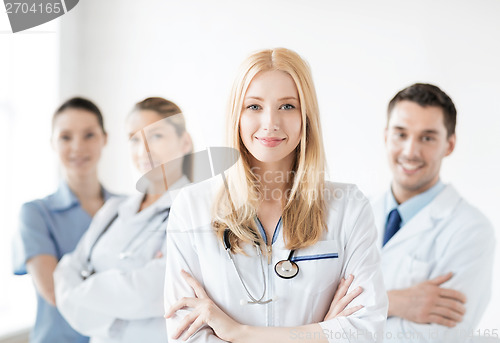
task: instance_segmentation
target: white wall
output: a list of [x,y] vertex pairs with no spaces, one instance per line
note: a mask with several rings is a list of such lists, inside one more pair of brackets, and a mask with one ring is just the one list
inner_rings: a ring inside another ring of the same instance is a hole
[[7,15],[0,4],[0,216],[1,220],[0,229],[0,342],[7,335],[14,334],[18,337],[19,331],[33,324],[36,310],[36,298],[30,277],[17,277],[12,274],[11,251],[11,238],[18,226],[18,212],[22,203],[48,194],[54,190],[58,183],[56,159],[53,155],[49,140],[51,114],[58,102],[59,79],[58,74],[59,39],[56,32],[59,24],[55,21],[38,28],[36,32],[24,32],[12,35]]
[[[357,183],[367,194],[372,195],[388,186],[390,177],[385,158],[382,137],[387,102],[401,88],[418,81],[438,84],[453,98],[458,108],[458,144],[454,153],[444,164],[442,180],[453,183],[469,201],[483,210],[500,233],[500,214],[498,204],[500,164],[498,151],[500,147],[500,0],[463,0],[379,1],[259,0],[245,1],[85,0],[61,19],[61,98],[81,94],[96,100],[103,108],[111,137],[101,170],[106,184],[115,190],[131,191],[135,180],[130,172],[123,132],[123,118],[135,102],[147,96],[158,95],[172,99],[180,105],[189,119],[198,147],[222,144],[224,109],[235,69],[247,54],[261,48],[282,46],[294,49],[310,62],[318,91],[331,176],[338,181]],[[500,292],[496,291],[481,325],[484,329],[498,328]],[[494,289],[500,289],[500,254],[497,254]]]

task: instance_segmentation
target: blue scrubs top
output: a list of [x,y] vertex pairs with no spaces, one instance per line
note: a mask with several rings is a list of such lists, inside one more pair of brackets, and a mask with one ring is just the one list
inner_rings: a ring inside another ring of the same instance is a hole
[[[92,221],[92,217],[81,207],[77,198],[70,189],[66,182],[62,182],[55,193],[44,198],[26,203],[22,206],[20,213],[19,228],[14,237],[13,244],[13,264],[14,274],[19,275],[26,274],[26,261],[37,255],[44,254],[49,254],[60,260],[64,254],[72,252]],[[70,327],[56,308],[44,300],[37,291],[37,310],[36,321],[30,337],[30,343],[54,343],[58,342],[77,343],[85,343],[89,341],[88,337],[83,336]],[[105,202],[112,195],[103,188],[102,190]]]

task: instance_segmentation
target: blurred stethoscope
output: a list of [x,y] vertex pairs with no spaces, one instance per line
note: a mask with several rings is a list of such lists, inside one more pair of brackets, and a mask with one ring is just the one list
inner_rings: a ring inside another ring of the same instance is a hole
[[[230,168],[236,162],[240,155],[237,149],[225,147],[210,147],[202,151],[191,153],[192,163],[195,165],[201,166],[198,171],[200,174],[191,176],[193,184],[210,178],[216,175],[220,175],[224,183],[233,211],[235,211],[234,206],[230,198],[228,184],[224,172]],[[261,297],[254,297],[249,290],[241,275],[240,271],[233,258],[229,236],[229,230],[224,230],[223,239],[224,247],[247,294],[250,300],[245,303],[252,304],[266,304],[274,300],[272,299],[263,300],[267,287],[261,249],[258,241],[254,242],[257,254],[260,260],[262,276],[264,283],[264,288]],[[291,250],[287,259],[280,261],[275,265],[274,270],[279,277],[286,279],[290,279],[298,275],[299,269],[296,263],[291,260],[295,251]],[[142,192],[145,192],[148,186],[148,174],[145,174],[136,184],[137,189]],[[170,164],[178,163],[176,159],[155,167],[151,172],[155,172],[155,169],[160,169],[165,175],[165,170],[170,168]],[[143,141],[147,141],[146,135],[143,128],[141,132]],[[85,272],[92,276],[93,272],[89,267]],[[88,256],[88,264],[90,267],[90,257],[93,245]],[[153,166],[153,160],[150,155],[150,162]],[[169,188],[165,182],[165,189]],[[178,159],[183,160],[184,156]],[[82,270],[82,277],[84,277]]]
[[[262,278],[264,286],[261,297],[256,297],[252,295],[242,277],[239,269],[233,258],[229,236],[230,230],[226,229],[223,235],[223,241],[224,247],[235,269],[236,273],[250,300],[251,301],[246,301],[247,304],[266,304],[274,300],[272,299],[263,300],[266,292],[267,286],[260,244],[257,240],[254,243],[257,255],[260,261]],[[292,260],[295,250],[291,250],[287,259],[277,262],[274,269],[279,278],[288,279],[294,278],[299,272],[299,266]],[[243,299],[240,303],[244,306],[245,302]]]
[[[118,256],[120,260],[126,259],[133,255],[134,252],[151,238],[154,234],[158,232],[160,227],[168,218],[170,212],[170,208],[167,208],[160,211],[154,215],[147,221],[142,229],[137,232],[137,234],[132,237],[121,251]],[[118,217],[118,212],[108,223],[95,239],[89,250],[86,261],[86,267],[80,273],[81,277],[85,280],[95,273],[95,269],[93,267],[91,262],[92,256],[93,251],[96,245]],[[155,229],[150,231],[152,233],[145,237],[141,243],[136,245],[134,249],[130,249],[132,245],[138,238],[142,234],[145,228],[148,227],[154,218],[163,213],[165,213],[164,217],[160,223]]]

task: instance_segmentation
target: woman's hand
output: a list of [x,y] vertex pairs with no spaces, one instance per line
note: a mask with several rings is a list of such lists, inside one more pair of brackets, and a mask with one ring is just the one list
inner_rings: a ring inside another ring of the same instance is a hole
[[351,303],[351,301],[361,294],[363,290],[361,287],[358,287],[349,293],[347,292],[354,279],[353,275],[349,275],[347,279],[342,278],[333,299],[332,303],[328,312],[324,319],[325,320],[336,318],[334,317],[348,316],[354,313],[363,308],[363,305],[359,305],[349,308],[346,307]]
[[165,315],[165,318],[170,318],[179,310],[187,307],[193,310],[184,317],[175,333],[171,337],[177,340],[182,334],[182,339],[186,340],[205,324],[211,327],[216,335],[220,338],[226,341],[231,341],[235,340],[236,333],[241,330],[243,326],[224,313],[209,297],[199,282],[188,273],[183,270],[181,273],[183,277],[195,292],[196,297],[192,298],[185,297],[176,302]]

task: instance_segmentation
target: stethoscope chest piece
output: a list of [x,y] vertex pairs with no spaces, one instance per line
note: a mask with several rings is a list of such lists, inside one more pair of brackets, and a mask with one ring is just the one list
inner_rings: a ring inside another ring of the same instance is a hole
[[284,279],[290,279],[294,277],[298,274],[299,270],[299,268],[297,264],[289,259],[285,260],[283,260],[278,262],[275,266],[275,271],[278,276]]
[[129,258],[132,254],[130,251],[125,251],[127,252],[120,252],[119,255],[119,259],[122,260]]
[[94,274],[96,272],[92,269],[93,270],[86,268],[88,269],[85,269],[81,270],[80,275],[81,276],[83,280],[85,280]]

